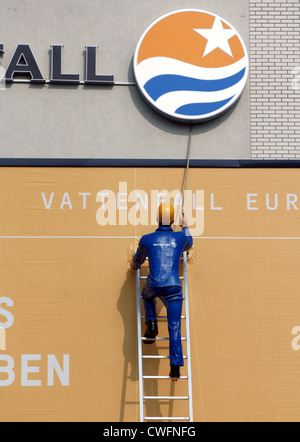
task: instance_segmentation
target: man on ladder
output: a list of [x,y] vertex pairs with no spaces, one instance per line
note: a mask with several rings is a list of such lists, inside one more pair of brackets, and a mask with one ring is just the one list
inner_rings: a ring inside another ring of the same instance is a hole
[[167,310],[168,326],[170,343],[169,348],[171,369],[169,374],[173,381],[177,381],[180,377],[180,366],[184,366],[183,357],[181,335],[181,318],[183,297],[182,292],[182,287],[179,275],[179,271],[180,259],[183,252],[189,250],[193,244],[193,240],[191,235],[187,226],[187,220],[183,215],[181,225],[182,231],[174,232],[172,226],[174,219],[174,206],[163,202],[159,207],[158,215],[159,227],[155,232],[143,236],[139,242],[139,246],[131,262],[131,269],[138,270],[148,256],[149,263],[149,275],[142,291],[142,296],[145,308],[147,330],[144,337],[148,339],[143,342],[146,344],[153,344],[158,333],[156,306],[155,298],[159,297],[164,304]]

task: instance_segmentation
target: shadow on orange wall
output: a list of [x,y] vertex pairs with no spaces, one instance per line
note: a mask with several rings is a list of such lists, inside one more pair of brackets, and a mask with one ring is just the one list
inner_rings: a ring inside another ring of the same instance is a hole
[[[124,328],[123,355],[124,353],[123,376],[120,410],[120,422],[126,421],[126,415],[132,415],[132,408],[130,414],[126,408],[135,406],[137,419],[138,421],[139,405],[138,362],[137,329],[136,287],[136,275],[134,271],[128,270],[126,274],[126,279],[122,287],[117,306],[122,317]],[[159,376],[160,359],[152,358],[154,359],[147,359],[143,361],[143,375]],[[151,416],[162,417],[161,407],[162,403],[158,400],[148,400],[145,404],[145,416]],[[159,396],[157,379],[148,379],[144,381],[144,396]],[[143,354],[158,356],[158,349],[156,344],[152,345],[143,345]],[[157,313],[159,314],[163,304],[157,302]],[[142,318],[142,336],[145,331],[145,322]],[[141,274],[147,274],[147,268],[142,266]],[[141,303],[141,314],[144,315],[143,303]],[[129,384],[133,382],[136,384],[134,388]],[[131,396],[134,389],[134,397]]]

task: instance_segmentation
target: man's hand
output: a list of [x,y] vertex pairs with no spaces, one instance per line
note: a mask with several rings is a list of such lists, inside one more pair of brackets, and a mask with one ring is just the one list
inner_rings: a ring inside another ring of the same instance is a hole
[[130,268],[133,270],[137,270],[136,266],[133,261],[133,259],[130,263]]
[[185,215],[183,214],[182,213],[180,225],[182,228],[187,227],[188,227],[188,221]]

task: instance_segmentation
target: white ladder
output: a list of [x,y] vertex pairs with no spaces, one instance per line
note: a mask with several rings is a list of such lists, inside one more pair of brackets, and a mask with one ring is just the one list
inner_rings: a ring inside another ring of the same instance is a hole
[[[188,386],[188,396],[144,396],[144,379],[170,379],[170,376],[143,376],[143,360],[151,358],[165,359],[169,359],[169,356],[165,356],[143,355],[142,348],[142,343],[146,338],[142,337],[142,329],[141,320],[146,317],[141,316],[141,280],[146,279],[148,276],[142,276],[139,268],[136,273],[137,312],[138,342],[138,356],[139,378],[139,394],[140,416],[140,422],[162,420],[172,420],[193,422],[192,382],[191,369],[190,339],[189,316],[188,284],[187,271],[187,260],[188,262],[187,252],[184,252],[182,257],[184,270],[184,276],[179,277],[184,281],[185,316],[180,317],[186,321],[186,338],[181,338],[187,342],[187,355],[183,357],[187,362],[187,376],[182,376],[180,380],[187,380]],[[183,417],[178,417],[172,416],[164,417],[144,416],[144,401],[153,399],[160,400],[189,400],[189,416]],[[170,340],[166,337],[156,338],[156,340]],[[158,316],[158,319],[166,318],[166,316]]]

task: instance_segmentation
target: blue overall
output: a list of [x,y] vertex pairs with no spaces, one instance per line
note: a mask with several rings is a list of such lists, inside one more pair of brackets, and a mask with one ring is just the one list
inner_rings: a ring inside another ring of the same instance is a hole
[[149,262],[149,275],[142,291],[142,296],[145,308],[146,322],[157,319],[156,306],[156,302],[155,298],[159,297],[162,301],[166,308],[167,312],[169,336],[170,340],[169,350],[170,356],[170,365],[184,366],[182,349],[181,334],[181,325],[182,303],[183,299],[182,292],[182,287],[179,275],[180,258],[183,252],[191,248],[193,244],[193,240],[187,227],[178,232],[174,232],[170,226],[160,226],[155,232],[143,236],[140,241],[139,246],[133,258],[133,262],[136,268],[139,268],[148,256]]

